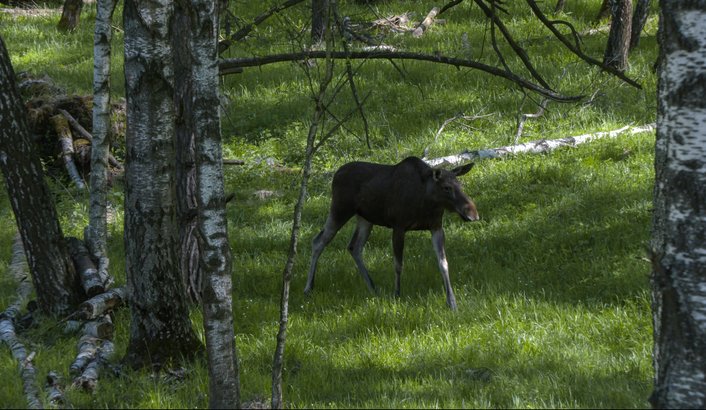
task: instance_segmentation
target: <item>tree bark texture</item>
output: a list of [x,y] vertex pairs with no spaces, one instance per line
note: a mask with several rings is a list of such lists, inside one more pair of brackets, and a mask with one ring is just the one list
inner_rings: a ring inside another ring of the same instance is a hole
[[4,42],[0,37],[0,167],[5,178],[8,193],[19,231],[21,235],[40,308],[46,314],[61,316],[69,314],[83,297],[79,280],[69,255],[63,236],[51,194],[45,182],[41,162],[31,142],[27,122],[25,106],[19,95],[14,74]]
[[124,230],[127,282],[131,315],[130,339],[126,359],[131,366],[162,365],[173,359],[192,356],[201,346],[191,326],[187,302],[177,263],[177,242],[174,164],[174,116],[173,93],[174,77],[170,37],[173,3],[166,0],[147,2],[127,0],[124,7],[125,47],[125,68],[127,107],[125,184],[125,226]]
[[609,66],[621,71],[627,70],[628,62],[628,55],[632,23],[632,0],[613,0],[611,7],[611,24],[608,41],[604,56],[603,64]]
[[98,268],[107,274],[107,221],[107,202],[109,159],[109,151],[111,142],[110,97],[110,74],[111,60],[112,18],[118,0],[97,0],[94,36],[93,118],[91,154],[89,225],[85,239],[93,257],[100,262]]
[[240,403],[238,369],[234,331],[232,304],[232,260],[227,231],[226,206],[221,144],[218,86],[218,57],[217,42],[218,24],[217,5],[214,0],[195,0],[179,2],[180,14],[189,20],[184,23],[191,28],[189,42],[181,45],[192,56],[188,94],[189,110],[184,110],[183,114],[190,117],[192,146],[195,157],[195,180],[196,220],[199,256],[199,271],[203,278],[202,300],[209,373],[209,408],[238,408]]
[[706,0],[688,2],[665,0],[660,3],[662,17],[660,23],[660,57],[658,93],[657,139],[655,149],[655,167],[654,214],[651,243],[653,268],[651,280],[653,289],[654,365],[655,373],[654,390],[650,400],[655,408],[706,408],[706,98]]
[[[174,99],[176,110],[175,122],[176,132],[176,176],[177,198],[177,215],[179,235],[179,265],[182,281],[189,297],[192,302],[200,304],[203,281],[199,265],[200,250],[197,235],[196,169],[195,148],[195,138],[196,132],[193,113],[194,95],[193,74],[195,59],[190,42],[195,33],[192,28],[192,12],[184,1],[175,2],[175,16],[172,24],[174,25],[172,42],[174,49],[175,88]],[[217,101],[213,108],[219,106]]]

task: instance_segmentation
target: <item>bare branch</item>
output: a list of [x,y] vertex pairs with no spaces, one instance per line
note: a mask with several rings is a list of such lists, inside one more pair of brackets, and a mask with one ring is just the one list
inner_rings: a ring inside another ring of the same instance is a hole
[[246,37],[255,27],[259,25],[271,16],[288,8],[303,2],[305,0],[289,0],[281,4],[274,6],[265,12],[259,15],[250,23],[240,29],[229,38],[220,42],[218,49],[219,55],[223,52],[235,42],[239,41]]
[[277,54],[260,57],[232,58],[222,60],[219,66],[221,73],[233,67],[251,67],[289,61],[298,61],[310,59],[322,59],[328,56],[333,59],[391,59],[424,61],[461,67],[473,68],[511,81],[526,89],[533,91],[547,98],[561,102],[575,102],[581,100],[585,96],[566,96],[545,88],[507,71],[475,61],[438,55],[433,55],[409,52],[385,51],[387,50],[357,51],[349,53],[337,51],[322,51],[311,50],[291,53]]
[[601,62],[585,54],[578,46],[578,40],[577,44],[573,44],[556,28],[556,24],[564,24],[570,27],[574,36],[577,36],[575,29],[568,23],[564,21],[550,20],[544,15],[534,0],[526,0],[533,12],[552,33],[571,51],[576,55],[588,63],[599,67],[603,70],[619,78],[625,82],[639,89],[642,89],[641,84],[630,78],[620,71],[614,68],[605,65]]

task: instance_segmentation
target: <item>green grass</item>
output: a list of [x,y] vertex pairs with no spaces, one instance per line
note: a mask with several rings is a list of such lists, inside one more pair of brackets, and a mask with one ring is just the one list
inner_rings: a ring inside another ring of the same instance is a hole
[[[299,256],[295,265],[285,368],[285,399],[289,407],[543,407],[624,408],[647,407],[652,382],[649,265],[645,258],[651,220],[654,134],[622,136],[548,154],[482,161],[462,181],[478,207],[482,221],[466,224],[454,215],[446,215],[447,255],[459,307],[456,313],[448,311],[428,232],[407,234],[401,298],[393,298],[394,280],[390,231],[376,227],[363,254],[380,295],[369,294],[345,248],[354,226],[344,227],[320,259],[316,290],[310,298],[302,295],[310,252],[310,241],[324,223],[329,202],[331,172],[347,161],[361,159],[392,163],[428,148],[431,157],[513,143],[518,113],[537,110],[512,84],[479,72],[414,62],[398,63],[403,75],[387,62],[369,61],[358,68],[358,93],[370,94],[365,107],[373,150],[365,146],[362,122],[356,117],[318,153],[304,212]],[[253,69],[222,79],[224,153],[247,161],[245,166],[226,169],[226,185],[237,197],[227,210],[233,254],[234,306],[243,402],[269,402],[270,370],[277,328],[281,275],[286,257],[299,174],[278,171],[266,164],[266,158],[298,170],[313,107],[308,81],[299,65],[285,63]],[[543,118],[528,121],[521,141],[568,136],[654,121],[656,78],[651,68],[656,58],[656,16],[650,17],[639,48],[632,53],[627,74],[641,81],[644,90],[636,90],[586,65],[563,50],[518,2],[506,22],[551,84],[565,94],[597,94],[591,104],[550,104]],[[14,18],[0,12],[0,32],[8,47],[16,70],[48,75],[69,91],[82,94],[91,93],[93,3],[85,6],[79,31],[67,36],[55,32],[58,15]],[[80,408],[142,407],[147,408],[206,407],[207,371],[203,358],[187,364],[187,380],[179,381],[144,371],[102,378],[94,395],[68,389],[69,406]],[[482,46],[484,25],[479,10],[466,1],[446,14],[447,24],[434,26],[419,41],[398,35],[385,41],[408,50],[463,56],[460,37],[467,32],[473,57],[493,66],[498,62],[489,45]],[[53,368],[67,376],[77,336],[61,334],[47,319],[22,337],[36,354],[40,377]],[[294,8],[259,28],[251,40],[228,51],[228,57],[296,50],[281,37],[292,25],[305,26],[306,9]],[[87,197],[70,192],[65,181],[51,180],[65,233],[79,236],[86,221]],[[14,285],[6,273],[15,228],[7,194],[0,194],[0,310],[11,301]],[[414,11],[418,17],[437,4],[426,1],[378,1],[370,8],[341,3],[353,21],[369,21],[378,16]],[[2,347],[0,355],[0,406],[25,407],[17,371],[8,349]],[[111,196],[118,209],[118,220],[110,224],[111,271],[119,283],[125,283],[120,193]],[[571,3],[559,18],[570,20],[580,32],[593,27],[597,1]],[[114,40],[113,96],[123,96],[121,31]],[[128,341],[129,311],[116,313],[116,361],[123,355]],[[463,124],[451,123],[437,140],[433,138],[443,121],[459,113],[488,115]],[[599,58],[606,40],[606,33],[584,37],[584,49]],[[346,86],[331,110],[340,117],[355,106]],[[264,9],[236,4],[238,16],[248,20]],[[277,194],[262,201],[253,194],[263,188]],[[201,335],[202,318],[196,308],[191,319]],[[524,72],[518,60],[507,59],[511,68]],[[337,65],[337,79],[344,75],[342,63]]]

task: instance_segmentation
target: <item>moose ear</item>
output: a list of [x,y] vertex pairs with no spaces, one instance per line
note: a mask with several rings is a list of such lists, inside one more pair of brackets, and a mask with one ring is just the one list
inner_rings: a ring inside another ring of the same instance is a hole
[[432,176],[434,181],[438,181],[441,179],[442,175],[442,170],[438,169],[433,169],[432,172]]
[[461,176],[466,174],[467,173],[473,168],[474,164],[475,163],[469,163],[469,164],[455,168],[450,172],[454,173],[457,176]]

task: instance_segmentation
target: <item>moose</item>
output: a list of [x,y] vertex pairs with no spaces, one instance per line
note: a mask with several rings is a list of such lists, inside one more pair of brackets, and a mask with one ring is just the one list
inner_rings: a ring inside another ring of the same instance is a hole
[[321,254],[337,233],[353,216],[357,216],[357,225],[348,246],[360,274],[371,292],[375,293],[375,287],[362,258],[362,251],[374,225],[392,228],[392,241],[396,276],[395,295],[400,296],[400,280],[403,263],[404,239],[406,231],[429,230],[445,287],[447,305],[454,311],[457,306],[449,276],[444,244],[445,237],[442,225],[442,217],[445,210],[456,213],[465,221],[475,221],[479,219],[475,204],[463,191],[457,177],[466,174],[473,167],[473,163],[450,170],[434,169],[417,157],[409,157],[395,165],[388,165],[364,162],[351,162],[340,167],[333,177],[331,206],[324,227],[313,239],[311,264],[304,293],[308,294],[313,290],[317,264]]

